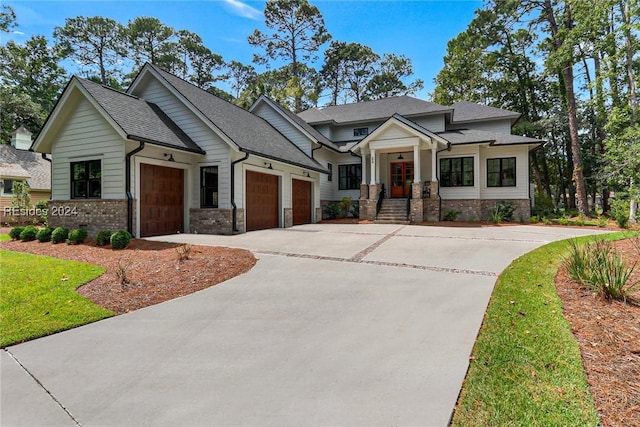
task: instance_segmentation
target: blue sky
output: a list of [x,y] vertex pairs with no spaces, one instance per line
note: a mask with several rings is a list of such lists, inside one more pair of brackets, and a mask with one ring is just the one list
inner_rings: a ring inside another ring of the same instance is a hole
[[[323,15],[327,29],[336,40],[366,44],[379,54],[388,53],[403,54],[413,60],[415,77],[425,81],[425,89],[417,95],[425,99],[433,89],[433,80],[443,64],[447,41],[463,31],[474,16],[474,11],[483,5],[481,0],[436,1],[426,0],[384,1],[352,1],[310,0]],[[18,26],[12,35],[3,34],[4,42],[8,37],[21,42],[33,35],[43,35],[51,40],[54,27],[64,25],[65,18],[82,16],[102,16],[111,18],[124,24],[138,16],[152,16],[177,29],[185,29],[199,34],[210,49],[223,56],[226,61],[235,60],[245,63],[251,63],[255,49],[248,44],[247,38],[255,28],[266,30],[262,13],[266,1],[217,0],[201,1],[61,1],[2,0],[3,4],[13,7],[17,14]],[[316,67],[320,69],[322,57]]]

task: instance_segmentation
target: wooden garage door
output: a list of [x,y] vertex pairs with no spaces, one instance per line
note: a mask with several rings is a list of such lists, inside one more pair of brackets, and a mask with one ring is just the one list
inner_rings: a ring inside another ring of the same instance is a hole
[[246,171],[246,227],[247,231],[275,228],[279,227],[279,215],[278,176],[260,173],[251,171]]
[[312,205],[311,190],[311,182],[294,179],[292,181],[292,195],[293,217],[293,225],[307,224],[311,223],[311,209]]
[[146,164],[140,164],[140,231],[141,237],[183,232],[184,216],[184,171],[180,169],[164,167]]

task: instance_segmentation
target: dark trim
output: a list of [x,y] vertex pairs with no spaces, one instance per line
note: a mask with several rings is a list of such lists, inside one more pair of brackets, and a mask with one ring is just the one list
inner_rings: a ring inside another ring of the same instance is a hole
[[[91,197],[89,194],[90,187],[89,183],[91,180],[89,176],[89,170],[88,165],[89,163],[98,162],[100,163],[100,170],[102,173],[102,159],[96,159],[94,158],[89,160],[73,161],[69,162],[70,169],[70,199],[74,199],[78,200],[85,199],[101,199],[102,195],[99,197]],[[79,181],[74,179],[74,165],[78,164],[84,164],[85,172],[87,176],[84,180],[86,185],[87,194],[83,197],[75,197],[74,195],[76,186],[74,182]],[[100,184],[100,194],[102,194],[102,175],[101,173]]]
[[218,203],[214,206],[204,206],[204,195],[205,194],[204,190],[205,188],[203,184],[203,170],[209,168],[216,168],[216,190],[219,194],[219,165],[209,165],[205,166],[200,166],[199,171],[199,179],[200,209],[219,209],[219,198]]
[[446,147],[443,149],[437,150],[435,154],[436,171],[438,186],[437,190],[438,194],[439,204],[439,216],[438,221],[441,222],[443,217],[442,212],[442,198],[440,194],[440,188],[441,190],[440,181],[440,177],[441,179],[438,160],[438,153],[442,152],[443,151],[447,151],[451,152],[452,146],[451,142],[448,142]]
[[290,165],[300,167],[300,168],[312,170],[324,174],[329,174],[326,170],[321,169],[314,166],[304,165],[300,163],[290,161],[280,158],[273,156],[268,155],[251,150],[247,149],[241,149],[241,151],[246,153],[251,154],[268,159],[276,161]]
[[50,158],[46,157],[46,153],[41,153],[42,158],[50,163],[53,161]]
[[[454,159],[461,159],[461,183],[458,185],[448,185],[442,187],[450,188],[471,187],[475,187],[475,156],[461,155],[463,156],[455,156],[443,158],[439,159],[440,163],[437,165],[439,169],[440,175],[440,183],[441,181],[441,165],[443,160],[450,160],[450,172],[452,171],[451,167]],[[473,183],[470,185],[464,185],[464,171],[465,173],[464,164],[464,159],[472,159],[473,161],[472,166],[473,164],[473,174],[474,172]]]
[[145,141],[139,141],[140,144],[137,148],[126,154],[125,159],[125,181],[127,201],[127,229],[129,233],[133,235],[133,196],[130,189],[131,183],[131,159],[133,155],[141,151],[145,148]]
[[[362,163],[352,163],[348,164],[338,164],[338,191],[349,190],[355,190],[359,189],[362,182],[362,176],[363,172],[362,167]],[[352,188],[347,185],[345,189],[341,187],[343,177],[341,172],[343,168],[347,168],[346,172],[347,172],[346,180],[345,184],[348,184],[349,182],[348,168],[352,166],[359,167],[360,169],[360,176],[355,187]]]
[[147,138],[135,135],[127,134],[126,137],[131,140],[147,143],[173,149],[199,154],[206,154],[206,152],[201,149],[193,149],[186,147],[182,147],[167,143],[165,143]]
[[[486,158],[486,184],[487,188],[500,188],[517,187],[517,156],[510,156],[508,157],[498,157]],[[514,164],[514,181],[513,185],[506,185],[502,184],[502,177],[500,177],[500,185],[489,185],[489,173],[490,175],[489,166],[489,161],[494,160],[499,160],[500,164],[500,176],[502,173],[502,168],[503,160],[509,160],[513,158]]]
[[246,152],[244,157],[232,162],[231,165],[230,189],[231,197],[230,199],[232,207],[232,232],[238,232],[236,215],[237,209],[235,202],[235,165],[248,159],[250,153]]

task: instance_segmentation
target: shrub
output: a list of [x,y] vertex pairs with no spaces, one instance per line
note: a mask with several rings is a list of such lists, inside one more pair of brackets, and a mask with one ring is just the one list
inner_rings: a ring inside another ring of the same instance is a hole
[[185,244],[177,247],[176,246],[176,250],[178,257],[178,261],[181,262],[185,260],[188,260],[192,249],[192,245]]
[[343,197],[341,201],[339,203],[341,210],[341,216],[344,217],[348,216],[349,213],[351,209],[352,203],[353,203],[352,198],[347,196],[348,197]]
[[360,215],[359,210],[359,203],[358,201],[354,201],[351,206],[350,211],[351,216],[355,218],[359,218]]
[[37,234],[36,237],[37,240],[42,243],[51,241],[52,231],[53,233],[53,228],[47,226],[40,229]]
[[580,214],[578,217],[578,219],[573,223],[578,226],[584,226],[586,223],[586,218],[584,215]]
[[541,194],[537,193],[535,196],[535,205],[533,209],[533,213],[537,216],[541,217],[542,216],[549,216],[555,209],[553,202],[551,198],[545,194]]
[[123,288],[127,286],[130,282],[128,277],[128,273],[132,266],[133,261],[131,260],[125,262],[121,258],[117,264],[114,270],[114,274]]
[[20,238],[20,236],[25,227],[21,226],[17,226],[15,227],[14,227],[10,230],[9,235],[10,236],[12,240],[19,240]]
[[[500,222],[503,221],[508,222],[512,221],[515,210],[516,209],[512,202],[508,201],[501,201],[496,204],[494,209],[491,214],[492,218],[494,222]],[[500,219],[497,221],[495,220],[498,218]]]
[[84,242],[88,236],[87,230],[84,228],[80,228],[71,231],[68,236],[67,243],[70,244],[80,244]]
[[36,236],[38,232],[38,229],[34,226],[26,226],[20,234],[20,240],[24,241],[24,242],[28,241],[32,241],[36,239]]
[[444,221],[456,221],[456,220],[458,216],[461,212],[456,210],[450,210],[446,212],[445,213],[443,217]]
[[606,218],[599,218],[598,223],[598,227],[603,228],[605,228],[608,224],[608,222]]
[[99,246],[104,246],[110,243],[110,240],[112,233],[110,230],[101,230],[97,233],[96,238],[96,244]]
[[330,202],[329,204],[325,206],[324,211],[328,219],[333,219],[339,217],[342,213],[342,209],[339,203],[334,202]]
[[41,200],[36,203],[36,211],[39,224],[48,225],[48,201],[44,200]]
[[569,225],[569,219],[567,217],[563,216],[562,217],[558,219],[558,224],[564,226]]
[[67,240],[69,233],[69,229],[68,229],[64,227],[58,227],[53,230],[53,231],[51,235],[51,240],[53,244],[56,244],[64,242]]
[[529,223],[535,223],[533,224],[540,222],[540,218],[536,215],[532,215],[534,216],[531,216],[529,221],[531,222]]
[[130,242],[132,238],[131,234],[125,230],[119,230],[111,235],[110,242],[113,249],[123,249],[127,247]]

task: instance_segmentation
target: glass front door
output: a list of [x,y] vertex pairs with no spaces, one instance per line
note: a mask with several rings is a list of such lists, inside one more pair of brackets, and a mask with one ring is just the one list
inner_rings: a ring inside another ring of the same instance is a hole
[[391,165],[391,185],[390,198],[406,198],[410,196],[411,192],[411,188],[414,178],[414,166],[413,162],[393,162]]

